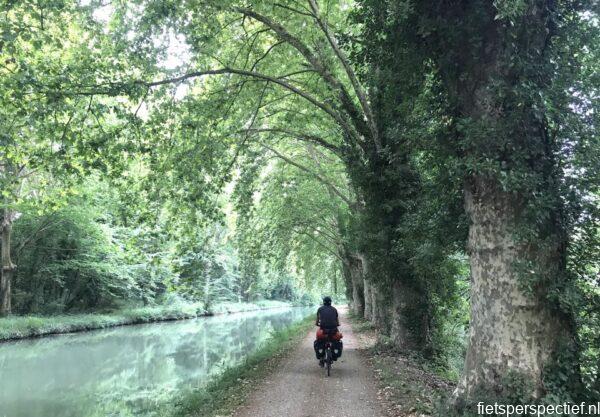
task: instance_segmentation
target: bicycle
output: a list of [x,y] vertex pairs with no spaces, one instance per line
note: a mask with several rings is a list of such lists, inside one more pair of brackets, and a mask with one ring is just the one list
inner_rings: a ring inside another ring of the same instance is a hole
[[325,355],[324,359],[325,367],[327,374],[328,378],[330,376],[332,363],[333,363],[333,359],[332,344],[330,340],[328,339],[325,346]]
[[[315,342],[315,349],[318,349],[317,356],[320,361],[319,365],[326,370],[328,378],[330,375],[333,362],[337,360],[341,353],[342,346],[340,340],[342,336],[337,329],[322,329],[317,332],[317,339]],[[320,346],[316,347],[319,342]]]

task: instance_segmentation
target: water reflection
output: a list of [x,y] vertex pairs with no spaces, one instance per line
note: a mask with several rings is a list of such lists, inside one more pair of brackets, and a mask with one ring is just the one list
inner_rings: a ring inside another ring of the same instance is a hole
[[96,417],[152,416],[155,407],[177,394],[201,386],[225,368],[240,362],[247,354],[255,351],[271,332],[285,327],[307,315],[309,310],[302,308],[292,308],[246,313],[185,321],[122,327],[113,329],[0,344],[0,417]]

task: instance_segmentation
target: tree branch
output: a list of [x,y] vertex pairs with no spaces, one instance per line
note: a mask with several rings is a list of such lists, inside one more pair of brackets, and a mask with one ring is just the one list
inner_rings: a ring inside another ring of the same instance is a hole
[[305,231],[299,231],[293,228],[292,227],[292,232],[293,232],[300,235],[304,235],[308,237],[331,254],[337,258],[341,261],[343,261],[343,259],[338,253],[309,233]]
[[125,91],[132,86],[141,85],[149,88],[164,85],[178,83],[190,79],[196,78],[207,75],[215,75],[234,74],[269,81],[282,87],[296,94],[322,110],[330,116],[343,127],[346,126],[346,130],[353,131],[344,118],[329,105],[320,101],[308,93],[289,83],[281,78],[251,71],[226,67],[218,69],[191,72],[180,76],[154,81],[135,80],[128,83],[111,83],[106,89],[93,89],[85,91],[79,91],[67,93],[63,92],[47,91],[46,94],[80,95],[84,96],[97,95],[108,95],[113,96]]
[[339,156],[341,151],[339,147],[334,145],[327,142],[321,138],[316,136],[281,128],[251,128],[249,129],[245,129],[239,132],[246,132],[250,131],[256,133],[279,133],[304,141],[308,141],[314,143],[327,149],[333,152]]
[[366,95],[357,77],[342,50],[341,50],[329,28],[326,21],[321,18],[319,8],[315,0],[308,0],[315,20],[325,35],[336,56],[337,56],[343,67],[352,85],[361,105],[362,109],[366,116],[369,127],[378,151],[382,150],[375,119]]
[[[319,171],[323,172],[322,166],[316,154],[316,150],[314,148],[311,144],[306,144],[307,150],[310,156],[313,160],[316,166]],[[331,198],[335,192],[335,189],[332,189],[331,185],[323,182]],[[335,218],[339,230],[341,226],[340,218],[339,213]],[[350,209],[353,210],[355,209],[358,203],[353,201],[349,206]],[[350,198],[347,199],[350,201]]]
[[337,92],[342,105],[350,119],[354,121],[355,127],[350,124],[342,117],[338,121],[343,129],[356,141],[360,143],[361,139],[356,125],[360,124],[360,111],[355,107],[354,103],[343,84],[337,79],[333,75],[312,51],[309,47],[298,38],[290,33],[285,27],[268,17],[248,8],[234,7],[233,10],[255,19],[273,30],[280,39],[288,43],[297,50],[320,75],[325,82],[332,90]]
[[250,70],[250,71],[254,71],[259,63],[268,56],[271,51],[278,46],[285,43],[282,41],[278,42],[277,42],[270,46],[264,54],[254,62]]
[[249,137],[249,132],[254,124],[256,120],[258,114],[261,108],[264,97],[268,86],[268,81],[264,86],[259,98],[257,106],[254,112],[250,121],[250,128],[245,134],[243,139],[241,143],[237,148],[235,152],[234,158],[233,158],[225,172],[229,172],[237,160],[238,157],[241,150],[247,141]]
[[322,176],[306,167],[296,162],[272,148],[266,145],[262,144],[260,145],[274,153],[277,157],[281,159],[287,163],[294,166],[299,169],[315,177],[319,181],[331,187],[332,191],[341,199],[350,206],[352,206],[352,202],[340,191],[339,191],[335,185]]

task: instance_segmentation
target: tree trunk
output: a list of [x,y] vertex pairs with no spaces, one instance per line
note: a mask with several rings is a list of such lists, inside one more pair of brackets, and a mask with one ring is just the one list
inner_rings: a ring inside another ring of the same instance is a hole
[[345,287],[345,291],[346,299],[348,300],[350,309],[353,309],[353,285],[352,280],[347,262],[343,261],[342,264],[342,276],[344,280]]
[[364,304],[363,313],[363,317],[368,320],[371,320],[372,316],[372,299],[371,288],[372,284],[368,279],[369,269],[369,265],[366,256],[362,254],[358,254],[359,259],[361,260],[362,266],[363,288],[363,298]]
[[[496,2],[460,2],[441,9],[434,9],[429,2],[420,2],[420,11],[442,22],[437,37],[431,39],[445,87],[456,104],[456,118],[467,126],[459,132],[460,156],[467,170],[464,198],[465,210],[470,221],[467,246],[471,271],[471,318],[465,368],[456,392],[458,397],[474,400],[486,394],[504,396],[510,393],[538,397],[544,394],[544,378],[550,374],[549,368],[560,365],[568,377],[559,383],[565,388],[578,378],[577,365],[567,365],[577,357],[576,337],[571,312],[562,310],[556,298],[565,288],[565,235],[561,229],[561,197],[558,190],[557,142],[549,134],[545,114],[548,104],[542,97],[553,97],[547,88],[551,86],[553,69],[550,46],[557,27],[555,21],[556,11],[549,0],[523,2],[523,8],[509,17],[502,17]],[[524,392],[515,386],[514,377],[522,379]],[[445,29],[453,30],[453,36],[443,36]],[[559,352],[568,352],[569,358],[563,355],[556,361]],[[468,20],[469,25],[458,25]]]
[[392,301],[390,335],[395,345],[401,349],[408,350],[418,350],[427,356],[430,352],[430,313],[428,310],[428,301],[423,291],[417,291],[399,280],[395,280],[392,286]]
[[364,318],[370,321],[372,320],[373,312],[372,314],[373,309],[372,296],[371,287],[371,283],[365,277],[363,286],[364,290]]
[[359,257],[351,256],[348,261],[350,274],[352,282],[353,293],[352,294],[353,303],[352,304],[354,313],[359,317],[363,317],[364,313],[364,280],[363,276],[362,263]]
[[12,262],[11,257],[11,241],[13,214],[10,210],[5,209],[3,214],[1,228],[1,235],[0,239],[1,243],[1,262],[2,268],[0,278],[0,315],[3,316],[11,313],[11,285],[16,267]]
[[336,296],[337,298],[338,290],[338,285],[337,272],[334,272],[332,280],[333,280],[333,290],[334,296]]
[[204,291],[204,310],[209,311],[210,311],[211,307],[211,285],[210,274],[207,274],[205,278]]
[[379,311],[377,292],[377,287],[375,283],[371,283],[370,289],[371,301],[371,321],[377,328],[379,323],[377,312]]
[[547,297],[547,281],[539,283],[533,291],[524,291],[523,272],[519,272],[515,266],[536,259],[537,265],[527,266],[531,273],[543,271],[553,280],[559,276],[561,265],[560,244],[553,248],[537,249],[540,253],[531,253],[537,250],[532,244],[517,244],[514,235],[520,213],[518,207],[522,205],[514,195],[502,191],[490,181],[479,178],[465,192],[465,207],[471,222],[468,239],[471,274],[471,317],[468,347],[464,371],[456,393],[460,397],[471,400],[482,391],[500,393],[506,384],[506,376],[518,374],[531,385],[529,391],[535,397],[540,397],[544,391],[543,378],[544,368],[562,343],[572,344],[570,321],[551,305]]
[[390,300],[385,297],[385,292],[381,289],[379,284],[374,283],[371,287],[372,303],[372,322],[379,330],[385,334],[389,334],[389,322],[388,318],[389,308],[389,304]]

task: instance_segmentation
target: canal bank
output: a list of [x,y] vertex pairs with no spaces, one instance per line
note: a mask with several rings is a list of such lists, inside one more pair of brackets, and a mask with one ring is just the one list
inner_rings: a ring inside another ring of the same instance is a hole
[[71,333],[129,325],[188,319],[218,315],[278,308],[291,307],[291,303],[273,300],[262,300],[251,303],[235,303],[231,302],[219,303],[207,310],[199,303],[179,303],[171,305],[135,308],[119,310],[105,314],[85,314],[42,316],[13,316],[0,318],[0,342],[60,334]]

